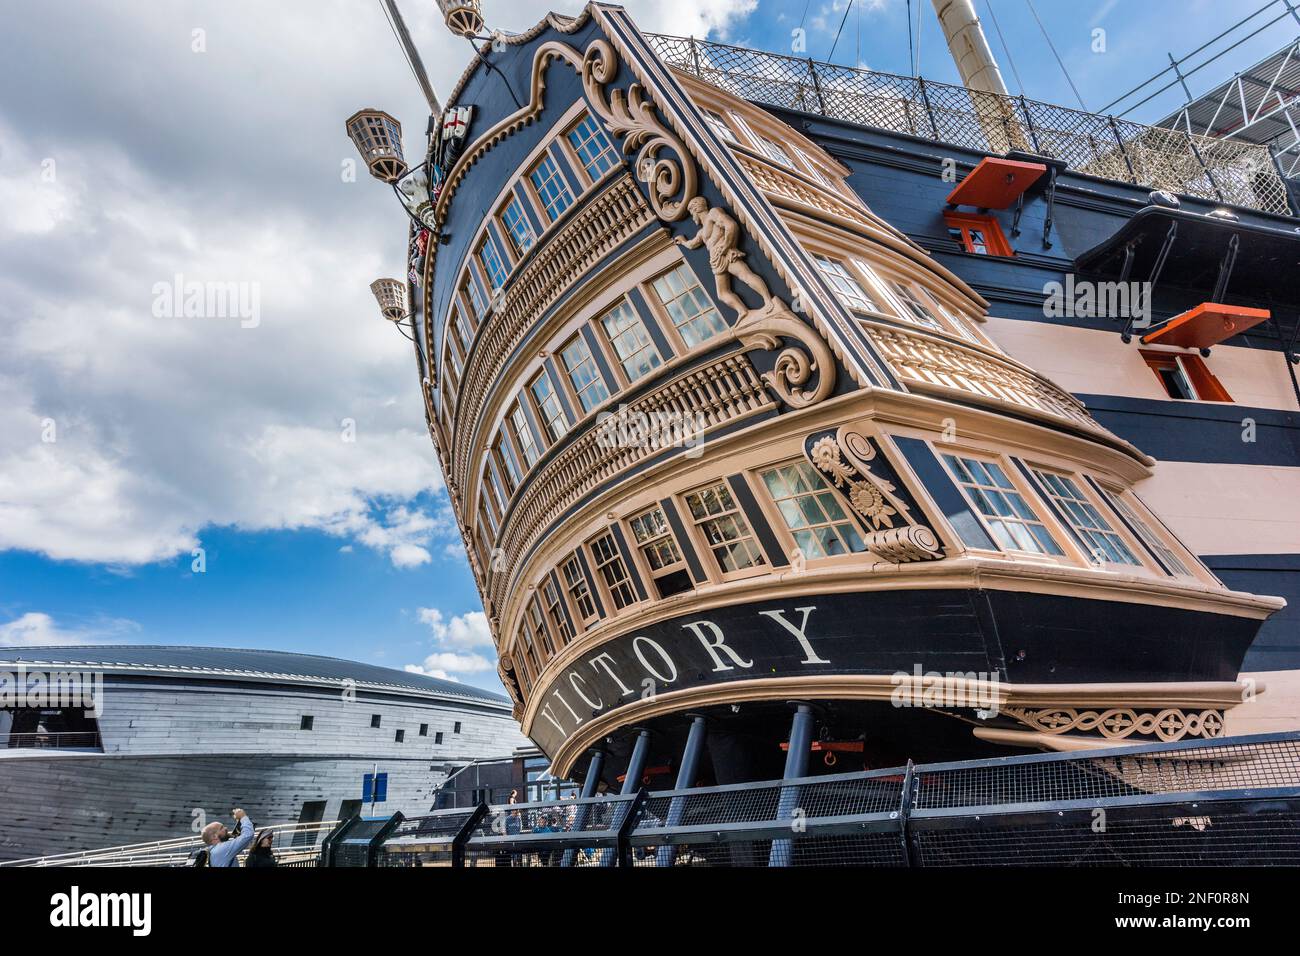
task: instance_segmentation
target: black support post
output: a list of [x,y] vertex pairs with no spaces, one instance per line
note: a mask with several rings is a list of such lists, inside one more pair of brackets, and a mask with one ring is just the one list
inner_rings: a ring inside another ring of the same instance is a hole
[[[594,750],[591,754],[581,793],[583,799],[595,796],[604,766],[605,754],[604,750]],[[587,804],[581,804],[576,808],[573,825],[573,832],[581,831],[585,825],[588,812]],[[561,859],[561,867],[572,867],[576,859],[576,849],[566,849]]]
[[[789,780],[806,776],[809,752],[812,742],[814,716],[811,706],[798,702],[792,720],[783,779]],[[781,789],[778,803],[777,820],[792,820],[799,801],[799,786],[788,786]],[[793,856],[793,842],[790,838],[772,841],[769,857],[769,867],[785,867],[791,865]]]
[[[680,790],[693,788],[707,737],[707,721],[705,717],[698,715],[693,717],[681,759],[674,789]],[[668,810],[665,825],[672,828],[681,824],[686,804],[686,796],[673,797]],[[673,866],[677,850],[673,844],[658,847],[656,855],[656,866]]]

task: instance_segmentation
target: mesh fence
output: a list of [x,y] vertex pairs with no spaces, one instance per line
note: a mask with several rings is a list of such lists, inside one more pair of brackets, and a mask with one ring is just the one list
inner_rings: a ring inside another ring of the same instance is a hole
[[[1300,865],[1300,732],[1136,747],[1101,752],[1021,756],[742,784],[483,808],[465,848],[464,865],[477,867],[864,866],[1050,865],[1055,866],[1133,865],[1137,866]],[[403,822],[380,853],[381,866],[447,865],[454,818],[467,828],[472,811],[449,811]]]
[[959,866],[1293,866],[1300,865],[1300,818],[1294,811],[1246,812],[1231,805],[1214,804],[1196,808],[1193,816],[1174,812],[1160,819],[1117,819],[1113,811],[1101,829],[1086,821],[1073,826],[1053,825],[959,828],[917,831],[914,840],[915,864],[930,867]]
[[1286,188],[1265,145],[1200,136],[1035,101],[915,78],[845,67],[724,44],[648,33],[645,37],[662,61],[746,100],[792,109],[995,154],[1020,150],[1056,158],[1081,173],[1274,213],[1289,214]]
[[1102,799],[1146,795],[1290,787],[1300,787],[1300,739],[1288,738],[1236,744],[1229,742],[1100,756],[1057,755],[1047,758],[1020,758],[919,768],[915,807],[927,809]]

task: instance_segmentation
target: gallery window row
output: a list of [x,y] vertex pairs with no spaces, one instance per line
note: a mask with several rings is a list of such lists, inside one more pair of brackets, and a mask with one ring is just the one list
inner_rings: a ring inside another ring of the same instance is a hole
[[546,233],[582,197],[593,190],[622,161],[599,121],[585,111],[553,137],[505,192],[495,211],[486,217],[484,227],[464,267],[452,300],[441,361],[442,405],[444,417],[449,420],[474,335],[487,316],[491,304]]
[[577,424],[630,389],[655,370],[725,332],[728,325],[688,264],[680,261],[628,291],[581,325],[542,345],[547,358],[518,387],[489,443],[489,454],[484,463],[478,525],[489,541],[495,541],[510,502],[540,458]]
[[[788,569],[796,560],[807,565],[864,553],[869,530],[807,459],[799,458],[713,480],[629,513],[583,542],[544,574],[530,590],[515,645],[516,676],[526,696],[548,661],[574,638],[607,618],[699,587]],[[923,454],[934,467],[924,480],[936,499],[949,490],[962,496],[967,515],[951,520],[956,535],[970,551],[1000,553],[1014,558],[1126,572],[1142,569],[1154,576],[1188,576],[1192,573],[1137,504],[1091,476],[1031,464],[1009,456],[953,449],[916,439],[906,439],[905,458]],[[951,482],[946,490],[931,486]]]

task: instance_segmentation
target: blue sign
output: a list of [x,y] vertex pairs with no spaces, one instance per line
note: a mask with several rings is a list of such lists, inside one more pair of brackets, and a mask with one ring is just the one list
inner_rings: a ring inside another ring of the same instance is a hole
[[386,798],[388,773],[384,772],[376,774],[367,773],[363,775],[363,786],[362,801],[370,803],[385,802]]

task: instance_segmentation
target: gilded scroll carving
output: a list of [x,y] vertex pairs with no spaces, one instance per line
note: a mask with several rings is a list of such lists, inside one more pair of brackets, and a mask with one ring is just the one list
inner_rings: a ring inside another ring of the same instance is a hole
[[1162,742],[1172,742],[1188,737],[1214,738],[1223,735],[1224,717],[1222,710],[1211,709],[1192,711],[1174,708],[1142,712],[1131,708],[1081,709],[1062,707],[1035,709],[1004,705],[1002,712],[1039,732],[1056,735],[1074,732],[1084,733],[1095,732],[1108,739],[1125,739],[1133,736],[1156,739]]
[[[678,221],[686,215],[688,202],[698,193],[698,175],[684,144],[660,119],[640,83],[632,83],[626,91],[615,89],[607,92],[606,87],[617,75],[619,63],[611,45],[604,39],[592,41],[580,58],[572,47],[556,41],[545,43],[538,49],[537,58],[543,64],[552,58],[559,58],[570,64],[581,76],[584,92],[592,108],[602,119],[609,130],[623,141],[623,152],[636,154],[633,166],[639,178],[650,186],[650,201],[658,217],[665,222]],[[667,147],[676,157],[662,154]]]
[[912,516],[912,508],[894,482],[873,468],[884,465],[870,439],[847,425],[834,432],[811,436],[805,443],[806,455],[815,467],[828,477],[830,484],[845,495],[852,510],[865,520],[868,530],[863,540],[871,552],[886,561],[901,563],[942,557],[942,546],[934,532]]

